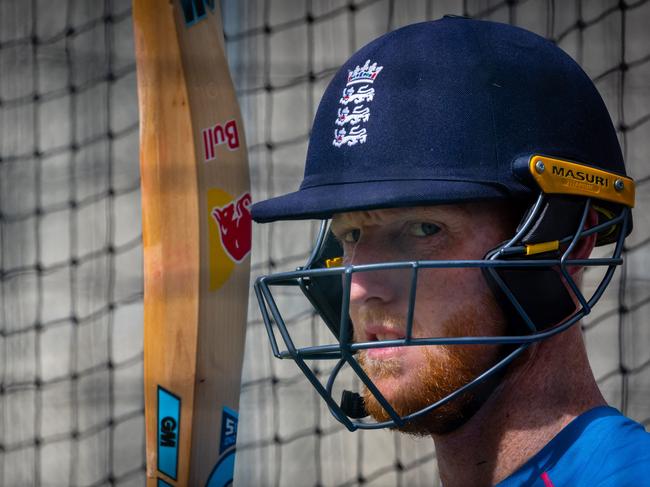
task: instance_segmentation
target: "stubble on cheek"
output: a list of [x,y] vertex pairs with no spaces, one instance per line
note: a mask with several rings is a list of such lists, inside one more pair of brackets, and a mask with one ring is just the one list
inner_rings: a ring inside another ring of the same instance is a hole
[[[403,360],[403,356],[388,360],[370,360],[364,350],[359,353],[359,362],[397,413],[402,417],[415,412],[437,402],[471,381],[496,362],[501,354],[499,347],[484,345],[417,346],[420,357],[414,366],[412,360]],[[469,419],[482,403],[482,395],[471,389],[420,418],[408,422],[400,431],[417,435],[442,434],[452,431]],[[486,296],[478,306],[458,312],[446,319],[442,326],[445,336],[477,336],[481,334],[493,334],[504,327],[501,311],[490,296]],[[363,393],[366,409],[376,421],[389,421],[390,417],[367,387]],[[413,357],[416,350],[410,350],[403,355]]]

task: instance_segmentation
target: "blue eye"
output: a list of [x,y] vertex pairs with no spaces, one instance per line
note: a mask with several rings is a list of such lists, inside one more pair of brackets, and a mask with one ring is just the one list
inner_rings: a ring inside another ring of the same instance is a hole
[[441,229],[436,225],[431,223],[422,222],[411,225],[409,230],[412,235],[419,237],[424,237],[431,236],[437,233]]

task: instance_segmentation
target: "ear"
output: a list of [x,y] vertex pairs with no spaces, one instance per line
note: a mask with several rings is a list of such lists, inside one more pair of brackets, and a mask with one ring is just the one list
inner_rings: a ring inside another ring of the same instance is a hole
[[[570,255],[570,259],[585,259],[589,257],[595,246],[597,237],[595,233],[580,239],[577,243]],[[590,208],[585,225],[584,230],[591,228],[597,225],[599,220],[597,211],[592,208]],[[569,266],[568,269],[569,274],[573,276],[579,273],[584,268],[581,266]]]

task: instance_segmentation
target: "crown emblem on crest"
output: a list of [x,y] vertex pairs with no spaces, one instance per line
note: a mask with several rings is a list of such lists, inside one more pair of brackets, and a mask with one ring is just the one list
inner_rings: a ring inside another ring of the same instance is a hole
[[377,62],[370,64],[370,60],[367,60],[362,67],[356,66],[354,70],[348,72],[347,85],[363,82],[368,83],[373,83],[377,76],[383,68],[383,66],[377,66]]

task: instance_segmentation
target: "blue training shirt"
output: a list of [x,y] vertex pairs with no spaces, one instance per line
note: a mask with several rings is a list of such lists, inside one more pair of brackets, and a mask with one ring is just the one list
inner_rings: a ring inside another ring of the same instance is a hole
[[562,430],[539,452],[530,459],[518,470],[498,484],[497,487],[650,487],[650,433],[646,432],[642,425],[624,416],[617,410],[611,407],[603,406],[589,410],[576,418]]

